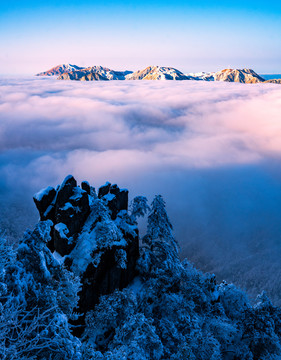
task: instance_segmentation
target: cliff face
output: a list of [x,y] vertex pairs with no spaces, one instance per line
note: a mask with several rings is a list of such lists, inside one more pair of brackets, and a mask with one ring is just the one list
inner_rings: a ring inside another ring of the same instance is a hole
[[72,176],[67,176],[61,185],[56,188],[49,187],[41,191],[34,196],[34,200],[40,215],[40,220],[51,220],[53,224],[51,228],[50,239],[48,246],[56,258],[75,274],[81,276],[82,288],[80,293],[79,312],[84,313],[93,308],[98,301],[100,295],[112,293],[115,289],[121,289],[127,286],[135,276],[136,272],[135,268],[139,253],[139,240],[137,227],[128,215],[128,191],[107,183],[99,189],[98,195],[88,182],[82,182],[80,187]]

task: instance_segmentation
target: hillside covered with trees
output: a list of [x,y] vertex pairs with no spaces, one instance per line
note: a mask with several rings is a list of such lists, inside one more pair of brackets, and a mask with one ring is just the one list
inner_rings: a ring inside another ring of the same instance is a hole
[[[245,293],[225,282],[217,285],[215,275],[201,273],[186,260],[180,261],[178,244],[173,235],[173,228],[165,209],[165,202],[161,195],[156,195],[150,206],[144,196],[137,196],[128,207],[128,190],[107,183],[97,191],[87,182],[82,182],[80,187],[72,176],[68,176],[58,188],[48,187],[35,195],[34,200],[40,215],[40,220],[33,230],[28,230],[17,246],[13,246],[5,240],[5,234],[1,235],[0,251],[0,358],[6,360],[42,359],[49,360],[188,360],[276,360],[281,358],[281,309],[273,306],[264,292],[259,296],[254,304],[250,303]],[[138,221],[143,216],[147,222],[146,236],[139,237]]]

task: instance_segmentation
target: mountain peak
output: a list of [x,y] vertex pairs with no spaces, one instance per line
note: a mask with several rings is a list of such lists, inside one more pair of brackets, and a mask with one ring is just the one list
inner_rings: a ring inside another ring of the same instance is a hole
[[188,80],[189,78],[177,69],[170,67],[163,67],[155,65],[153,66],[149,66],[142,70],[137,71],[131,74],[126,77],[127,80]]
[[254,71],[254,70],[246,68],[242,69],[234,69],[228,68],[230,69],[224,69],[215,73],[214,76],[214,80],[217,81],[235,82],[246,83],[258,83],[266,81]]
[[61,75],[62,73],[66,73],[83,69],[83,68],[76,65],[66,64],[60,64],[44,72],[42,72],[35,75],[38,76],[48,76]]

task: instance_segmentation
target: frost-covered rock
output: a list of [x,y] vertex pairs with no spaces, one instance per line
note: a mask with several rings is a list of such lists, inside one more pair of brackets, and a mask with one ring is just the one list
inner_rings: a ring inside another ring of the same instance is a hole
[[98,191],[98,197],[100,198],[108,194],[110,190],[111,184],[108,182],[106,182],[106,184],[100,187]]
[[86,191],[89,196],[91,193],[91,189],[90,185],[88,181],[83,181],[81,184],[81,188]]
[[[34,196],[34,201],[39,211],[41,221],[50,220],[52,221],[55,227],[52,232],[52,239],[49,244],[49,248],[58,252],[62,256],[69,254],[72,249],[74,248],[77,237],[83,226],[85,221],[89,214],[90,210],[88,193],[77,185],[77,183],[73,176],[69,175],[64,180],[60,186],[58,186],[56,190],[50,187],[44,190],[42,190]],[[56,225],[61,223],[60,227],[65,226],[68,231],[61,232]]]
[[[44,209],[40,213],[41,220],[49,219],[54,223],[50,230],[48,248],[55,253],[74,274],[80,276],[82,283],[82,289],[80,293],[79,311],[83,313],[93,308],[101,295],[110,294],[116,289],[123,289],[136,275],[136,263],[139,256],[139,243],[138,230],[136,224],[128,215],[128,190],[119,188],[116,184],[112,185],[108,182],[98,190],[98,196],[88,182],[83,181],[80,188],[73,176],[69,175],[56,190],[50,187],[33,197],[39,212],[43,205],[40,201],[44,201]],[[53,211],[46,214],[45,208],[52,207]],[[52,197],[44,195],[52,192]]]
[[51,204],[56,195],[56,190],[52,187],[48,186],[47,188],[43,189],[34,195],[33,199],[38,209],[40,215],[41,221],[46,211]]

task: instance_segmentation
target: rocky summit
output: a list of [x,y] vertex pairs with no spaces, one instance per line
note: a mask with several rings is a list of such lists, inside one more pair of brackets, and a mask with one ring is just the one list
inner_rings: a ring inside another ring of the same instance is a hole
[[183,73],[176,69],[171,67],[150,66],[142,70],[137,71],[131,74],[126,77],[127,80],[189,80],[192,78],[183,74]]
[[84,313],[93,308],[101,295],[112,293],[116,289],[122,290],[135,276],[136,272],[135,268],[139,253],[139,239],[137,226],[129,217],[127,213],[128,207],[128,190],[119,188],[116,184],[112,185],[108,183],[100,187],[97,193],[89,183],[84,180],[79,187],[73,176],[69,175],[57,188],[49,187],[38,192],[34,197],[34,201],[39,212],[41,221],[50,221],[51,227],[48,247],[53,253],[55,258],[75,274],[81,278],[82,286],[78,308],[79,312]]
[[238,82],[241,83],[258,83],[266,81],[251,69],[224,69],[214,74],[214,81]]
[[76,65],[67,64],[63,64],[54,67],[46,71],[36,74],[36,76],[57,76],[62,74],[65,73],[82,70],[83,68]]

